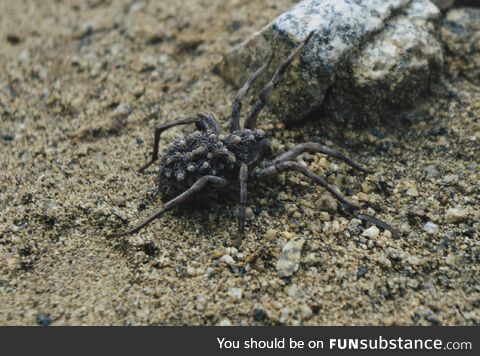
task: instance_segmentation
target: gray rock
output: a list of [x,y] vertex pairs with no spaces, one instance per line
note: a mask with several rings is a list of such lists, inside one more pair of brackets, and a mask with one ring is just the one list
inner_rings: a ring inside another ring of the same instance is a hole
[[[466,76],[474,83],[480,83],[480,9],[470,8],[452,9],[447,13],[443,22],[441,29],[441,33],[442,39],[449,52],[456,60],[462,76]],[[452,72],[451,75],[459,75],[461,74]]]
[[327,98],[325,104],[328,110],[341,118],[361,118],[366,120],[391,115],[412,105],[441,75],[443,64],[443,51],[440,43],[435,36],[437,20],[440,14],[437,8],[428,0],[414,0],[402,15],[391,20],[382,32],[372,39],[358,55],[351,58],[351,65],[344,71],[338,73],[338,77]]
[[407,106],[421,93],[426,90],[442,69],[443,57],[441,47],[433,34],[440,12],[429,0],[304,0],[287,12],[281,15],[260,31],[225,55],[218,67],[219,72],[225,79],[238,87],[274,52],[274,59],[268,74],[263,77],[265,82],[280,62],[314,29],[315,35],[303,51],[300,59],[293,63],[286,76],[272,96],[270,105],[279,118],[285,121],[299,121],[314,110],[324,106],[328,111],[339,116],[374,116],[390,109]]
[[456,208],[451,208],[446,211],[445,216],[446,221],[450,223],[458,223],[464,221],[468,219],[469,213],[468,209],[465,209],[461,207],[454,207]]
[[428,222],[423,226],[423,230],[432,235],[436,235],[439,233],[439,229],[438,225],[437,225],[432,222]]
[[279,259],[276,265],[277,273],[279,277],[289,277],[298,270],[301,255],[301,251],[303,247],[305,240],[302,238],[297,238],[292,240],[285,244],[283,248]]
[[432,0],[433,2],[439,9],[444,10],[445,10],[452,7],[454,5],[455,1],[456,0]]

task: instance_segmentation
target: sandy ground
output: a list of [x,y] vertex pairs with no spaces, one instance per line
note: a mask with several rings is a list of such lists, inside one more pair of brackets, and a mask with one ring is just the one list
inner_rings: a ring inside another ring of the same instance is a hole
[[[402,234],[398,239],[385,232],[368,237],[361,236],[366,227],[337,213],[332,197],[300,176],[287,174],[267,184],[250,185],[247,234],[241,252],[232,249],[236,228],[236,188],[208,206],[171,213],[133,237],[107,241],[106,234],[126,228],[162,206],[162,199],[155,192],[155,167],[140,175],[136,170],[150,152],[154,125],[204,110],[214,111],[223,125],[236,91],[211,71],[221,54],[294,4],[293,0],[85,1],[0,1],[0,324],[117,325],[301,325],[471,325],[480,323],[479,263],[480,195],[479,151],[480,81],[465,73],[465,58],[448,57],[444,80],[415,112],[369,125],[341,125],[318,113],[303,125],[286,129],[266,110],[260,118],[261,127],[273,135],[273,148],[281,150],[298,141],[315,140],[341,150],[378,172],[369,176],[358,175],[344,165],[321,156],[304,155],[301,159],[354,199],[371,205],[370,212],[395,225]],[[275,267],[283,245],[295,236],[305,239],[299,270],[291,278],[279,279]],[[190,129],[181,127],[164,134],[165,142]],[[237,266],[227,266],[220,256],[231,255]],[[447,210],[457,208],[456,215]]]

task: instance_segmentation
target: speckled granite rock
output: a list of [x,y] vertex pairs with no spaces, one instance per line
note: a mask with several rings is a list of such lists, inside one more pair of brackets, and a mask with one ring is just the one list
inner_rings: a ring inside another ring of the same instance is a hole
[[282,248],[282,252],[276,265],[277,273],[278,277],[290,277],[298,270],[301,254],[302,249],[305,242],[303,238],[299,237],[292,240],[286,243]]
[[462,74],[475,83],[480,83],[480,9],[468,8],[450,10],[446,15],[442,25],[441,31],[442,39],[449,52],[453,54],[458,58],[462,59],[462,63],[458,63]]
[[432,1],[439,9],[444,10],[450,8],[455,4],[455,0],[432,0]]
[[440,77],[443,66],[443,52],[441,44],[434,35],[439,12],[437,8],[428,0],[415,0],[405,11],[403,15],[395,18],[386,26],[385,30],[368,43],[358,56],[353,56],[350,61],[351,65],[337,73],[337,79],[329,92],[324,104],[328,111],[342,118],[353,118],[366,120],[374,118],[384,118],[411,105],[420,96]]
[[312,29],[317,33],[301,54],[301,60],[295,62],[286,77],[272,97],[270,103],[277,116],[286,121],[299,121],[312,111],[321,107],[326,100],[328,111],[341,115],[377,116],[390,110],[392,105],[397,106],[407,105],[430,85],[431,81],[437,77],[443,61],[441,47],[433,35],[436,22],[440,15],[439,9],[427,0],[391,0],[387,1],[371,0],[304,0],[289,11],[281,15],[260,31],[225,55],[218,67],[220,74],[228,81],[238,86],[257,68],[262,64],[272,51],[276,54],[269,73]]

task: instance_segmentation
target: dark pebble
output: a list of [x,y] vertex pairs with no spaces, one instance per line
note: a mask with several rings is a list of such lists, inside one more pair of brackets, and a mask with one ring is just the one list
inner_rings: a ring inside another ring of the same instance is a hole
[[381,148],[384,151],[389,151],[391,149],[392,145],[392,144],[390,140],[386,139],[387,140],[382,141]]
[[0,135],[0,140],[4,141],[9,142],[13,141],[14,137],[10,135]]
[[368,268],[365,266],[360,266],[357,271],[357,279],[359,279],[365,277],[368,272]]
[[47,326],[51,325],[52,321],[52,319],[49,314],[39,313],[36,318],[37,324],[41,326]]
[[373,131],[373,134],[376,138],[381,139],[382,139],[386,136],[377,128],[376,127]]
[[245,275],[247,273],[247,269],[246,271],[245,267],[242,266],[238,268],[238,274],[241,275]]
[[473,238],[475,234],[476,230],[475,228],[468,226],[467,226],[463,232],[463,235],[467,236],[471,238]]
[[261,321],[265,320],[266,316],[266,314],[264,310],[260,308],[255,308],[253,312],[253,319],[256,321]]
[[21,38],[19,36],[12,34],[8,34],[6,38],[9,43],[13,45],[16,45],[20,43],[21,42]]
[[447,128],[443,127],[437,127],[430,130],[429,135],[434,136],[443,136],[448,135],[449,132]]
[[353,235],[361,235],[361,234],[363,231],[364,230],[362,226],[352,226],[347,228],[349,232]]
[[233,20],[229,27],[229,28],[232,32],[236,31],[241,28],[243,24],[242,21],[238,20]]

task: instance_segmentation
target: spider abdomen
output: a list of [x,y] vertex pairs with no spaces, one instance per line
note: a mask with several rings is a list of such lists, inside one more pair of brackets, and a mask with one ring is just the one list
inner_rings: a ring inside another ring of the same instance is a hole
[[241,163],[251,164],[256,162],[263,152],[264,144],[264,132],[260,130],[246,130],[238,131],[226,136],[210,130],[196,131],[183,138],[177,138],[167,147],[160,161],[160,165],[158,181],[159,189],[162,195],[168,198],[182,193],[192,186],[197,180],[206,175],[210,175],[228,179],[232,179],[237,173]]
[[235,154],[229,150],[225,143],[225,136],[211,131],[196,131],[184,138],[176,138],[166,149],[160,161],[160,165],[158,183],[160,192],[166,197],[171,197],[180,194],[192,186],[197,180],[206,175],[211,175],[226,178],[230,178],[237,167],[237,160]]

